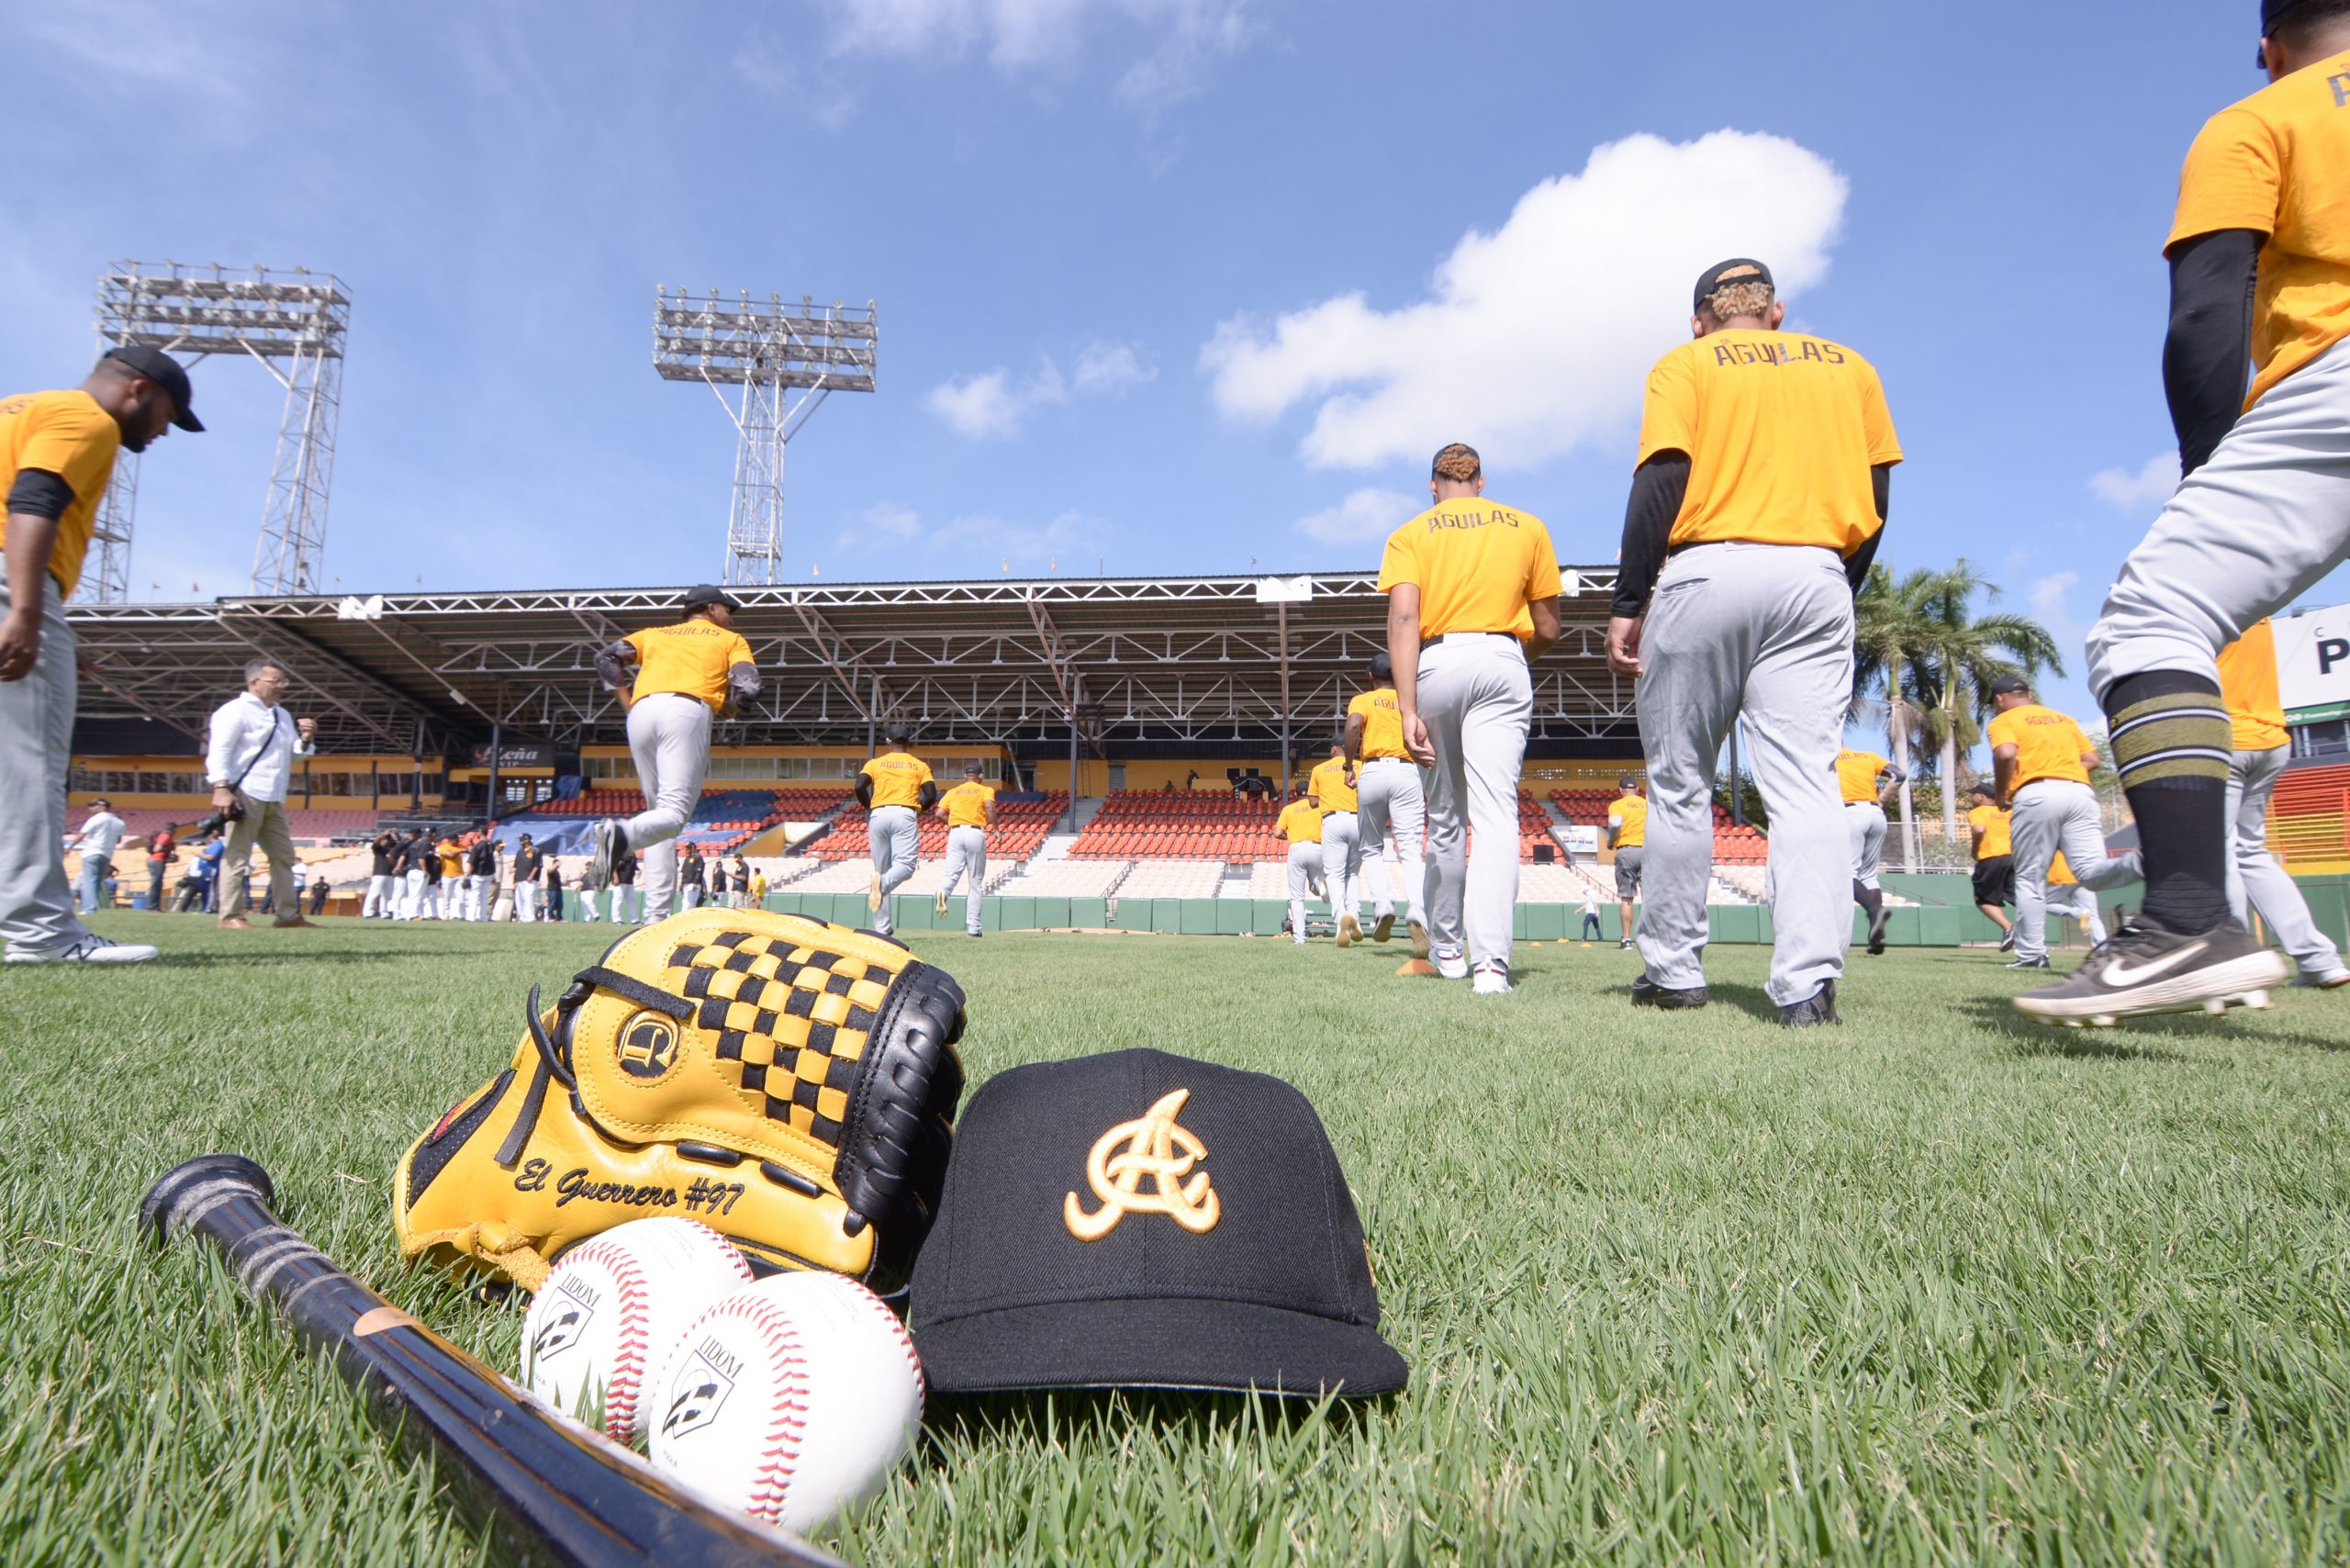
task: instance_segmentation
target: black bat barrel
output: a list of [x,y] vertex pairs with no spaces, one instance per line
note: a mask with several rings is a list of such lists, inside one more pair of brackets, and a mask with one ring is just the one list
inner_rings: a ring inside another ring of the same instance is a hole
[[601,1568],[638,1565],[835,1565],[837,1561],[790,1537],[699,1501],[618,1445],[556,1415],[373,1292],[276,1217],[272,1180],[259,1163],[224,1153],[189,1160],[162,1176],[140,1205],[140,1226],[161,1244],[192,1230],[219,1247],[245,1291],[274,1305],[304,1343],[323,1353],[406,1443],[430,1450],[445,1483],[489,1521],[501,1550],[520,1561]]

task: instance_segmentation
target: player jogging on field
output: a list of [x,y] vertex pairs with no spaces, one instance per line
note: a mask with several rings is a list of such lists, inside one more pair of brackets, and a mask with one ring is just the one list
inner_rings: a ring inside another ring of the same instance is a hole
[[1427,860],[1422,895],[1437,972],[1449,980],[1471,975],[1478,994],[1507,993],[1518,874],[1517,789],[1533,705],[1529,666],[1558,639],[1561,582],[1551,536],[1539,517],[1483,499],[1484,477],[1476,450],[1455,442],[1436,454],[1429,481],[1434,506],[1396,529],[1386,543],[1377,588],[1389,595],[1388,644],[1406,748],[1427,772]]
[[965,765],[963,781],[941,795],[935,808],[947,823],[946,877],[936,898],[935,913],[944,917],[957,880],[968,873],[969,880],[966,907],[966,932],[976,938],[982,935],[983,896],[986,875],[986,834],[995,820],[995,790],[984,783],[982,764],[975,762]]
[[2038,704],[2022,677],[2007,675],[1989,688],[1998,711],[1986,731],[1993,754],[1998,800],[2009,809],[2018,911],[2013,969],[2046,969],[2045,921],[2051,864],[2061,850],[2078,882],[2096,888],[2129,880],[2131,867],[2108,858],[2097,798],[2087,780],[2099,763],[2093,745],[2075,720]]
[[1373,939],[1383,942],[1391,936],[1395,912],[1382,846],[1392,837],[1397,847],[1404,896],[1412,902],[1408,923],[1416,958],[1427,958],[1430,947],[1423,904],[1426,819],[1421,774],[1404,746],[1389,654],[1375,654],[1369,668],[1373,689],[1353,697],[1348,705],[1344,743],[1346,756],[1357,765],[1358,827],[1364,880],[1374,905]]
[[1332,742],[1329,757],[1311,770],[1307,793],[1322,814],[1324,876],[1334,914],[1337,945],[1342,947],[1363,939],[1359,919],[1362,848],[1360,833],[1358,777],[1343,737]]
[[680,605],[686,618],[677,623],[642,630],[599,649],[595,664],[606,687],[624,693],[629,744],[646,809],[624,822],[608,818],[594,824],[589,887],[605,886],[621,849],[633,850],[639,858],[646,918],[656,922],[670,915],[677,889],[677,836],[690,818],[706,774],[713,718],[730,717],[741,702],[757,696],[763,686],[748,643],[731,628],[736,603],[715,585],[700,585],[688,591]]
[[1608,643],[1611,667],[1634,678],[1651,794],[1647,895],[1639,942],[1647,971],[1634,985],[1635,1002],[1694,1008],[1707,1002],[1702,963],[1713,840],[1712,799],[1718,751],[1733,722],[1743,713],[1756,782],[1770,809],[1769,881],[1774,943],[1767,991],[1789,1027],[1836,1023],[1835,992],[1849,940],[1849,851],[1832,767],[1852,689],[1853,598],[1874,554],[1889,503],[1890,471],[1902,455],[1874,369],[1849,347],[1781,329],[1785,309],[1762,263],[1738,258],[1710,268],[1696,283],[1691,341],[1662,355],[1648,376],[1638,465],[1628,506]]
[[2108,938],[2096,893],[2075,878],[2063,852],[2059,851],[2050,864],[2046,879],[2045,896],[2048,912],[2058,913],[2068,912],[2080,923],[2092,947],[2103,944]]
[[2159,519],[2124,564],[2088,641],[2090,683],[2106,712],[2117,769],[2140,831],[2147,886],[2143,909],[2072,977],[2018,997],[2018,1008],[2052,1022],[2102,1023],[2144,1013],[2264,1002],[2290,969],[2229,914],[2228,783],[2234,745],[2215,659],[2222,648],[2318,581],[2350,553],[2350,223],[2341,187],[2350,162],[2350,0],[2262,0],[2259,61],[2272,84],[2210,118],[2188,153],[2165,250],[2173,280],[2163,375],[2185,476]]
[[1606,826],[1607,840],[1614,852],[1614,875],[1620,918],[1619,947],[1629,950],[1635,946],[1636,902],[1639,899],[1645,863],[1645,850],[1649,804],[1640,793],[1638,778],[1628,776],[1619,778],[1619,797],[1609,804]]
[[867,900],[877,935],[892,934],[890,895],[914,874],[918,865],[919,813],[934,805],[940,794],[928,765],[907,751],[912,734],[904,724],[892,722],[883,733],[889,749],[866,762],[855,784],[856,799],[869,812],[868,840],[873,868]]
[[1884,954],[1888,916],[1881,890],[1880,871],[1887,824],[1884,805],[1887,795],[1906,778],[1903,770],[1883,756],[1847,747],[1837,754],[1833,765],[1841,797],[1852,866],[1852,899],[1869,916],[1867,952],[1874,957]]
[[2001,928],[2000,952],[2011,949],[2017,938],[2017,930],[2003,910],[2014,902],[2014,868],[2011,834],[2011,813],[1998,803],[1997,788],[1990,784],[1976,784],[1973,791],[1979,802],[1967,812],[1973,857],[1972,884],[1976,907]]
[[1310,798],[1302,796],[1287,803],[1277,819],[1274,830],[1284,836],[1288,844],[1287,858],[1290,924],[1293,941],[1303,946],[1307,940],[1307,896],[1318,888],[1326,891],[1326,864],[1321,834],[1322,814]]

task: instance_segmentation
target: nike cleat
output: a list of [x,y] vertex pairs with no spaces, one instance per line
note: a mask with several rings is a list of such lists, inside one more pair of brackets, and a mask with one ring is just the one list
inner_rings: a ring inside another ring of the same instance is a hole
[[2012,951],[2015,947],[2019,934],[2016,926],[2011,924],[2007,927],[1997,950],[2002,952]]
[[1662,987],[1644,973],[1632,983],[1631,999],[1635,1005],[1654,1007],[1663,1010],[1695,1010],[1705,1008],[1710,1000],[1707,988],[1703,986],[1677,989]]
[[2271,988],[2285,983],[2292,971],[2285,959],[2232,920],[2202,934],[2180,934],[2141,912],[2063,981],[2018,995],[2014,1005],[2025,1014],[2062,1027],[2111,1026],[2123,1018],[2178,1012],[2223,1013],[2231,1004],[2266,1009]]
[[1812,997],[1782,1007],[1779,1022],[1783,1027],[1805,1027],[1841,1024],[1841,1019],[1835,1007],[1835,981],[1824,982]]

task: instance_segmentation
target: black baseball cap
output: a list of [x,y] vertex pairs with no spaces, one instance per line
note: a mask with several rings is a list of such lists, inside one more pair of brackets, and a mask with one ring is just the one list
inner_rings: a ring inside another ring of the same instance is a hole
[[159,349],[143,345],[125,345],[107,350],[102,359],[118,362],[162,386],[173,399],[177,411],[171,422],[176,427],[191,432],[202,432],[205,428],[192,411],[192,386],[185,370],[169,354]]
[[682,601],[681,608],[688,611],[709,606],[722,606],[732,611],[739,609],[740,605],[719,586],[703,583],[688,589]]
[[2010,674],[1998,678],[1990,684],[1989,690],[1992,695],[2013,693],[2028,693],[2031,689],[2029,682],[2020,675]]
[[1726,286],[1758,282],[1775,288],[1774,281],[1768,266],[1760,261],[1748,258],[1733,258],[1707,269],[1700,277],[1695,286],[1694,309],[1702,310],[1708,297]]
[[1986,781],[1975,783],[1970,792],[1990,799],[1996,799],[1998,791],[1992,783]]
[[912,1275],[909,1320],[930,1387],[952,1393],[1061,1387],[1147,1387],[1366,1396],[1404,1388],[1409,1368],[1377,1332],[1381,1308],[1361,1228],[1344,1177],[1318,1115],[1298,1089],[1280,1080],[1145,1048],[1011,1069],[986,1082],[960,1116],[937,1217]]
[[2275,24],[2301,5],[2305,0],[2263,0],[2261,14],[2262,35],[2266,37],[2273,35]]

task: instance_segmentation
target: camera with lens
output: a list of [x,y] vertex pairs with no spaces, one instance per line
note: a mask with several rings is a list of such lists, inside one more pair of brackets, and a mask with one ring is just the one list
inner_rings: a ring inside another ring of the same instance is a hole
[[227,808],[216,812],[194,823],[189,831],[191,835],[196,837],[207,836],[222,829],[228,824],[242,818],[245,813],[241,803],[232,801]]

